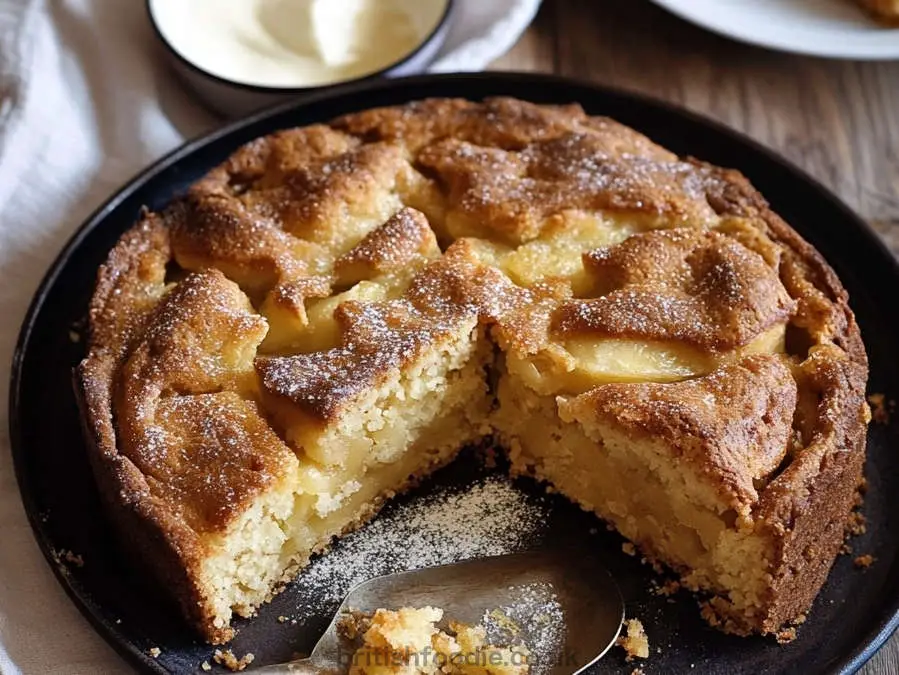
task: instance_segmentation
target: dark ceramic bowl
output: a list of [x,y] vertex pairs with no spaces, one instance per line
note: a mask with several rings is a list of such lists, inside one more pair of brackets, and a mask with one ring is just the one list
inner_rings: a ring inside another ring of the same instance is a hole
[[422,73],[433,62],[446,40],[456,4],[455,0],[442,0],[445,6],[442,14],[433,30],[421,40],[417,48],[389,66],[363,76],[330,84],[302,87],[281,87],[249,84],[225,78],[207,71],[190,60],[166,37],[154,13],[154,0],[145,0],[147,13],[157,38],[162,45],[169,63],[178,76],[206,106],[225,117],[239,117],[268,106],[293,100],[305,94],[338,85],[342,85],[385,77],[398,77]]

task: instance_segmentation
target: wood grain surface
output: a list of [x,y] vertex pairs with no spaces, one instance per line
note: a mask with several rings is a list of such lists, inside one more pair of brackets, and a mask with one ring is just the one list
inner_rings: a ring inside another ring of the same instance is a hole
[[[769,51],[727,40],[676,18],[646,0],[545,0],[536,21],[516,46],[493,66],[497,69],[551,72],[641,92],[674,102],[723,122],[747,134],[793,161],[825,184],[872,224],[899,257],[899,62],[868,63],[826,60]],[[899,674],[899,632],[860,672],[864,675]]]

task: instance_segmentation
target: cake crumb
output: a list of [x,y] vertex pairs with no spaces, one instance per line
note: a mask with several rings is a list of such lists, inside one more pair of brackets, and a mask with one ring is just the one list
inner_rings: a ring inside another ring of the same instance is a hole
[[81,335],[77,331],[69,329],[68,333],[69,339],[72,343],[76,344],[81,342]]
[[641,563],[650,566],[656,574],[660,575],[664,574],[665,570],[662,564],[657,561],[657,560],[646,557],[641,557]]
[[209,662],[204,660],[201,664],[201,669],[206,672],[211,671],[212,667],[209,663]]
[[356,609],[348,608],[339,618],[336,625],[336,632],[340,637],[353,642],[359,636],[367,631],[371,623],[371,615],[366,614]]
[[[443,609],[428,606],[420,608],[407,607],[396,610],[378,609],[373,615],[349,612],[342,615],[341,629],[345,638],[348,631],[362,641],[362,645],[353,655],[349,675],[373,675],[425,673],[439,672],[443,675],[462,675],[481,671],[480,664],[492,666],[483,671],[508,675],[529,675],[530,651],[523,645],[500,647],[487,643],[487,629],[483,626],[472,626],[449,620],[447,632],[436,626],[444,618]],[[439,663],[445,664],[435,672],[430,666]]]
[[853,548],[849,543],[844,541],[841,545],[840,549],[839,549],[838,553],[842,555],[849,555],[853,552]]
[[161,654],[161,649],[157,647],[153,647],[148,650],[148,654],[154,659],[158,658]]
[[743,636],[747,636],[751,634],[750,630],[727,616],[727,601],[719,597],[712,597],[711,599],[700,603],[700,613],[703,619],[713,628],[717,628],[723,632],[734,635]]
[[64,563],[69,563],[79,568],[84,567],[84,561],[82,556],[76,554],[72,551],[67,549],[51,550],[53,558],[61,568],[65,569]]
[[794,641],[797,636],[797,632],[795,627],[789,627],[783,629],[776,634],[776,639],[779,644],[783,645],[788,644]]
[[795,618],[792,620],[793,625],[797,626],[801,625],[805,623],[807,619],[807,615],[804,613],[799,615]]
[[285,615],[281,615],[277,617],[278,622],[280,623],[284,623],[288,621],[288,617],[284,616]]
[[643,669],[639,668],[635,668],[635,669],[631,671],[631,675],[645,675]]
[[245,670],[247,666],[251,664],[255,657],[253,653],[249,652],[239,659],[234,654],[230,649],[224,651],[216,649],[213,658],[215,662],[226,667],[232,671],[237,672]]
[[627,654],[626,660],[630,661],[634,658],[640,658],[645,659],[649,657],[649,642],[642,623],[639,619],[626,619],[624,625],[626,628],[626,634],[618,637],[616,644],[624,649]]
[[881,393],[873,393],[868,396],[868,400],[871,406],[872,422],[885,425],[890,423],[891,413],[895,412],[896,400],[887,401],[885,395]]
[[846,526],[847,533],[852,536],[858,536],[866,532],[866,520],[863,514],[857,511],[853,511],[851,514]]
[[677,593],[680,589],[681,585],[679,581],[673,579],[669,579],[655,589],[655,594],[660,596],[669,597]]
[[61,551],[62,557],[65,561],[71,563],[80,568],[84,566],[84,562],[83,558],[80,554],[76,554],[69,550]]
[[868,554],[858,556],[854,559],[854,563],[855,567],[862,569],[866,569],[872,565],[875,560],[874,556]]
[[624,542],[621,547],[624,553],[630,556],[636,556],[636,549],[633,543],[629,542]]

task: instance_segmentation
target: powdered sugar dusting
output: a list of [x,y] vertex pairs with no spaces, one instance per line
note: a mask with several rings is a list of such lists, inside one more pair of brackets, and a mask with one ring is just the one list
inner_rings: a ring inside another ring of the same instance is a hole
[[512,553],[532,547],[539,539],[550,510],[547,501],[530,497],[515,487],[507,477],[492,476],[480,480],[471,487],[437,493],[391,509],[362,529],[343,538],[332,551],[313,562],[297,579],[299,590],[307,611],[319,614],[333,610],[353,586],[376,576],[452,563],[470,559]]
[[536,582],[525,585],[509,587],[516,599],[513,604],[485,611],[481,624],[486,628],[489,643],[498,645],[521,644],[528,648],[532,656],[531,673],[537,675],[548,671],[562,658],[567,634],[563,609],[551,584],[543,582]]

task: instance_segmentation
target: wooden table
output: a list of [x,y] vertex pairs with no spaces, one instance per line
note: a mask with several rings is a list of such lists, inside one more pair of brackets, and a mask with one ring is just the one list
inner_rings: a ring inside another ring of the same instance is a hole
[[[551,72],[633,90],[666,99],[726,123],[776,150],[822,181],[872,224],[899,257],[899,63],[839,62],[778,53],[737,43],[704,31],[674,17],[645,0],[545,0],[536,21],[512,51],[496,63],[494,68]],[[899,672],[899,632],[861,672],[865,675]]]

